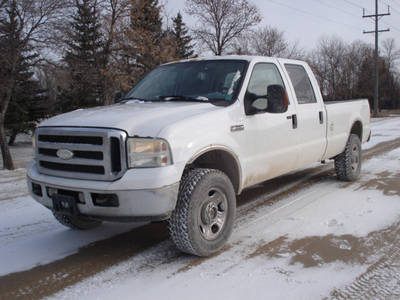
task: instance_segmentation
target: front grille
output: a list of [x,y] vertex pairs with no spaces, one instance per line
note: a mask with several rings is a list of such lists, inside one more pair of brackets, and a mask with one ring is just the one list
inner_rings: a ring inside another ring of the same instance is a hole
[[[89,159],[99,160],[103,160],[104,157],[103,152],[99,151],[74,151],[74,157],[78,158]],[[50,156],[57,157],[57,153],[58,149],[54,149],[38,148],[38,153],[44,155]],[[119,157],[114,158],[118,160]]]
[[39,136],[38,134],[38,141],[44,142],[55,143],[60,143],[79,144],[80,144],[102,145],[103,141],[102,137],[82,136],[74,136],[52,135],[44,135],[40,134]]
[[[127,169],[125,158],[125,147],[126,135],[123,131],[103,129],[71,128],[38,128],[36,134],[36,156],[40,173],[62,177],[80,179],[111,181],[120,178]],[[59,155],[66,152],[67,156]]]
[[44,161],[40,161],[40,167],[43,168],[60,171],[70,172],[74,172],[92,174],[101,174],[101,175],[105,174],[105,170],[103,166],[82,165],[70,164],[65,164],[50,162]]

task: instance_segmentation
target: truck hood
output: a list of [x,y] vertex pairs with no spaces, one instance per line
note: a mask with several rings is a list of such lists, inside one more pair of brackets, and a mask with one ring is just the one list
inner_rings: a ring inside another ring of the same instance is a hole
[[220,109],[222,107],[217,107],[209,103],[187,102],[149,102],[127,101],[129,102],[108,106],[98,107],[87,109],[81,109],[53,117],[40,124],[40,127],[86,127],[107,128],[120,129],[126,131],[129,136],[143,136],[156,137],[160,130],[166,126],[179,120],[195,115],[201,114]]

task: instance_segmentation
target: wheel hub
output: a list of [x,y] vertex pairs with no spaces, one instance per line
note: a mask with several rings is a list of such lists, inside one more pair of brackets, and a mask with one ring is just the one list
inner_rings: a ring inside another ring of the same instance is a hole
[[218,189],[212,188],[204,195],[203,199],[203,203],[199,212],[199,230],[203,237],[207,240],[215,240],[220,234],[224,226],[226,220],[227,214],[227,200],[224,194]]
[[203,207],[201,215],[202,221],[203,223],[208,225],[214,222],[215,222],[216,219],[218,215],[218,209],[217,205],[213,202],[211,202],[203,206]]

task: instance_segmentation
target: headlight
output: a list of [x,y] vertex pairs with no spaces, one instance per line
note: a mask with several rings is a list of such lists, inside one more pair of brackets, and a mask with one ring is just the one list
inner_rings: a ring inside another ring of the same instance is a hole
[[159,167],[171,165],[172,161],[169,145],[167,141],[160,139],[136,138],[128,138],[127,143],[128,167],[133,168],[142,167]]

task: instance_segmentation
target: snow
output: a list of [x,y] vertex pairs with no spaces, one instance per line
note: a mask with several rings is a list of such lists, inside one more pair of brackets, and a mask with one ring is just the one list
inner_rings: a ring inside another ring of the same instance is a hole
[[[256,205],[272,195],[264,195],[239,207],[235,228],[226,248],[220,253],[210,258],[201,259],[186,255],[180,255],[170,241],[165,241],[129,259],[54,295],[50,299],[173,299],[201,299],[218,297],[224,299],[324,299],[335,288],[343,287],[368,270],[368,264],[347,258],[330,260],[327,253],[317,251],[309,258],[306,246],[295,248],[297,242],[304,241],[307,246],[314,240],[328,241],[328,244],[317,244],[342,253],[349,253],[358,247],[357,242],[400,221],[400,194],[387,182],[396,182],[400,168],[400,149],[394,149],[364,162],[359,181],[350,185],[332,178],[287,196],[271,205]],[[62,226],[53,217],[50,211],[37,203],[27,195],[23,168],[13,171],[0,171],[0,276],[29,269],[58,260],[78,252],[80,248],[98,240],[102,240],[130,230],[139,225],[106,223],[98,228],[88,231],[73,231]],[[370,149],[383,142],[400,138],[400,118],[388,118],[372,119],[372,141],[363,145],[363,149]],[[245,211],[254,206],[250,214]],[[309,168],[315,168],[320,165],[314,165]]]

